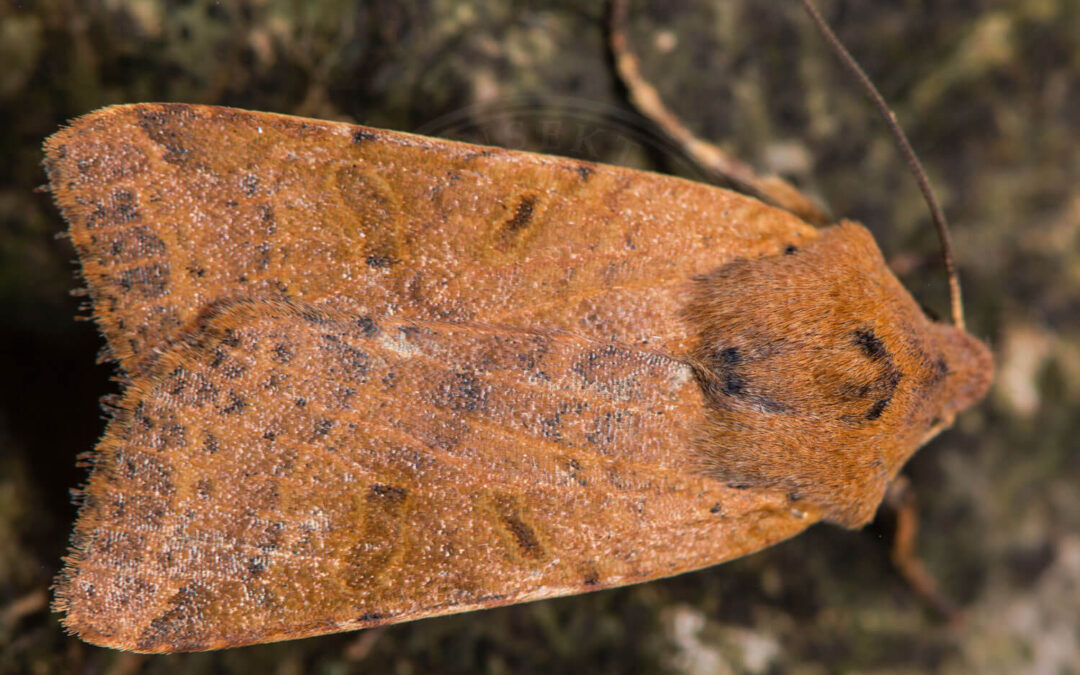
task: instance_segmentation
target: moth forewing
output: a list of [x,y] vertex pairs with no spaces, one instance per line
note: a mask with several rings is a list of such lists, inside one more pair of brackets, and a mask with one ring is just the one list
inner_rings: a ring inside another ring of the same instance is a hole
[[[138,651],[206,649],[301,637],[626,584],[688,571],[755,551],[796,533],[823,517],[854,526],[881,500],[876,485],[892,477],[935,419],[967,404],[986,382],[969,372],[981,363],[982,345],[941,338],[890,274],[865,229],[851,224],[819,232],[792,215],[736,193],[661,175],[314,120],[202,106],[141,104],[92,112],[47,141],[46,164],[54,197],[69,222],[98,323],[129,385],[98,449],[56,598],[67,626],[89,642]],[[757,445],[730,451],[738,432]]]

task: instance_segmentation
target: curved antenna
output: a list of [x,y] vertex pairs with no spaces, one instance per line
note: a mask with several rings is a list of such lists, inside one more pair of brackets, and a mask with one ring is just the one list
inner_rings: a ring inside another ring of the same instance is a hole
[[869,78],[833,32],[824,19],[809,0],[799,0],[817,28],[842,64],[856,79],[870,98],[887,125],[910,168],[927,203],[941,243],[943,260],[947,273],[953,322],[958,329],[965,330],[960,282],[952,254],[951,241],[945,217],[934,195],[922,165],[895,116]]

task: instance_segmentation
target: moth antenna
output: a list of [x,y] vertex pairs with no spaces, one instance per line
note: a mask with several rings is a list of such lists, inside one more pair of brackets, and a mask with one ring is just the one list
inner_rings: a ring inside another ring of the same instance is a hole
[[618,75],[627,89],[631,101],[639,113],[651,121],[665,134],[677,143],[692,160],[712,175],[733,183],[770,203],[793,213],[808,222],[817,226],[829,225],[833,221],[817,203],[788,182],[777,176],[760,176],[747,164],[735,158],[718,146],[694,135],[678,116],[664,105],[658,92],[640,73],[639,61],[630,48],[625,31],[628,0],[611,0],[609,20],[609,42]]
[[870,79],[840,41],[810,0],[799,0],[819,31],[842,64],[856,79],[871,99],[875,107],[884,120],[901,151],[923,195],[938,233],[949,286],[951,310],[954,324],[961,331],[965,330],[960,282],[952,253],[951,239],[944,214],[934,194],[922,165],[894,114]]

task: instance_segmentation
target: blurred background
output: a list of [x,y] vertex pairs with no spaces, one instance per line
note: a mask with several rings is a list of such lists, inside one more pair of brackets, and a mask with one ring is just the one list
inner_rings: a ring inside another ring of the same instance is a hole
[[[988,400],[915,456],[907,468],[922,516],[919,540],[927,566],[966,614],[962,625],[949,625],[922,603],[889,566],[892,520],[887,513],[859,533],[823,526],[740,561],[648,585],[341,635],[206,654],[148,658],[91,647],[65,635],[46,605],[75,513],[67,492],[86,478],[75,457],[91,449],[105,426],[97,398],[116,390],[109,365],[94,365],[102,342],[68,291],[79,284],[63,225],[42,185],[41,141],[69,119],[111,103],[155,101],[210,103],[369,124],[695,176],[695,170],[634,114],[612,72],[601,3],[488,0],[372,0],[367,2],[279,0],[0,0],[0,382],[0,569],[0,673],[344,672],[445,673],[654,672],[723,673],[1080,672],[1080,105],[1080,0],[820,0],[819,6],[889,100],[919,152],[949,216],[965,285],[969,330],[993,345],[997,378]],[[903,283],[933,312],[949,315],[936,241],[917,189],[870,105],[836,64],[794,1],[631,2],[630,40],[665,100],[695,131],[763,170],[779,172],[843,215],[868,224]]]

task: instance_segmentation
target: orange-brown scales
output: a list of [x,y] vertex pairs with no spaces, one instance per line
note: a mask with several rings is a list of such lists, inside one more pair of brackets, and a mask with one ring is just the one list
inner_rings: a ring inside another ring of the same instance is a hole
[[99,446],[56,599],[68,628],[93,643],[150,652],[216,648],[314,635],[645,581],[729,560],[780,541],[822,518],[854,527],[872,516],[887,482],[927,436],[984,393],[991,369],[985,348],[966,334],[929,322],[886,268],[869,234],[854,223],[818,230],[785,212],[729,191],[650,173],[320,121],[200,106],[140,104],[98,110],[48,139],[46,164],[54,197],[69,222],[98,323],[128,385]]
[[913,452],[933,434],[952,423],[955,414],[981,399],[990,384],[993,368],[988,350],[976,339],[952,326],[931,322],[887,267],[871,235],[856,223],[844,222],[821,231],[821,237],[804,247],[788,246],[781,255],[732,262],[698,278],[683,315],[701,337],[690,358],[709,405],[698,445],[706,472],[731,484],[782,489],[793,499],[806,499],[821,507],[827,520],[854,528],[871,520],[888,484]]

